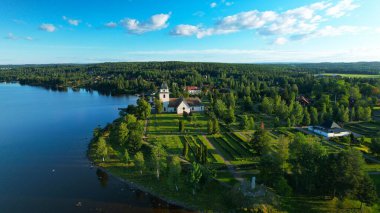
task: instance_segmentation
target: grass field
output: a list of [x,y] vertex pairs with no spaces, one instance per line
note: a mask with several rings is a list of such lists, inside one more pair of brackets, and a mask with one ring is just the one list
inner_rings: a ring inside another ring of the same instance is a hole
[[378,122],[358,122],[354,123],[349,123],[344,126],[346,128],[356,133],[369,137],[375,137],[376,135],[376,134],[380,132],[380,123]]
[[376,106],[378,107],[374,107],[373,110],[373,120],[380,122],[380,106]]
[[369,208],[364,205],[362,211],[360,211],[360,202],[358,201],[348,200],[340,201],[336,198],[332,199],[325,199],[322,197],[309,197],[303,196],[301,197],[289,197],[283,198],[283,208],[289,212],[297,212],[301,213],[306,212],[310,213],[329,212],[358,212],[367,213],[378,212],[378,207]]
[[141,175],[138,171],[136,171],[132,168],[127,170],[121,167],[108,167],[107,169],[113,174],[119,177],[126,179],[131,182],[136,184],[141,185],[148,191],[153,194],[168,200],[173,200],[186,205],[191,208],[209,210],[216,209],[220,211],[226,211],[231,207],[226,201],[225,195],[228,195],[228,191],[229,189],[223,186],[217,181],[211,181],[202,188],[193,196],[191,186],[184,180],[179,180],[178,185],[179,190],[177,192],[173,187],[173,186],[170,182],[165,175],[161,176],[160,180],[157,180],[152,172],[146,171]]
[[164,135],[178,133],[179,129],[178,126],[179,120],[185,120],[185,129],[186,133],[195,133],[199,134],[207,131],[207,119],[203,113],[193,113],[193,117],[194,117],[196,121],[191,122],[190,115],[186,120],[182,115],[172,114],[164,113],[166,114],[153,114],[149,119],[148,128],[147,130],[148,134],[160,134]]
[[174,135],[159,135],[157,136],[153,136],[148,139],[148,142],[152,143],[156,142],[161,143],[166,150],[169,154],[181,154],[183,149],[183,144],[181,141],[180,136]]
[[327,76],[338,76],[350,78],[380,78],[380,75],[375,75],[359,74],[339,74],[329,73],[325,73],[320,75]]
[[379,194],[380,196],[380,174],[375,174],[377,175],[370,175],[370,176],[373,180],[376,186],[378,196]]

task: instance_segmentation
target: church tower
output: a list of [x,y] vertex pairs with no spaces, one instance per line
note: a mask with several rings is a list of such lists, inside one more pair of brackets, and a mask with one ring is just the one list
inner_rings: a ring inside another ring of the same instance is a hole
[[161,103],[162,101],[163,107],[163,111],[166,112],[168,111],[169,101],[170,100],[169,95],[169,89],[167,84],[165,83],[164,82],[161,86],[159,96]]

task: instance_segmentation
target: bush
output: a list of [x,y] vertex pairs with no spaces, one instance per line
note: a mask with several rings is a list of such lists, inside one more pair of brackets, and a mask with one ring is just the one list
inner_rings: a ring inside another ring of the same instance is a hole
[[275,183],[274,187],[277,192],[282,196],[291,196],[292,192],[292,188],[288,185],[287,181],[284,177],[280,177],[278,181]]

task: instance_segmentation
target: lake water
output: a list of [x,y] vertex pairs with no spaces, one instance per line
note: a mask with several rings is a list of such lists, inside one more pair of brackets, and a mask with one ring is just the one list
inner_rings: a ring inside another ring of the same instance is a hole
[[[118,108],[136,103],[137,97],[133,96],[123,97],[116,97],[102,96],[95,92],[91,93],[83,90],[76,92],[70,90],[62,92],[47,90],[43,88],[0,83],[0,212],[39,212],[43,213],[58,212],[177,212],[182,210],[140,191],[132,189],[125,184],[112,177],[108,177],[107,181],[100,182],[98,176],[105,176],[92,167],[86,156],[87,147],[92,135],[92,130],[99,125],[103,126],[118,117]],[[81,208],[75,205],[81,201]]]

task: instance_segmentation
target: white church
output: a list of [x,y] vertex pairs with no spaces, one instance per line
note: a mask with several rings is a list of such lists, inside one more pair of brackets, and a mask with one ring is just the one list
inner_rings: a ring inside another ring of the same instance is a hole
[[166,83],[162,83],[159,95],[160,100],[163,105],[163,110],[164,112],[168,112],[180,114],[193,112],[203,112],[204,110],[204,106],[199,98],[170,98],[170,95],[168,86]]

